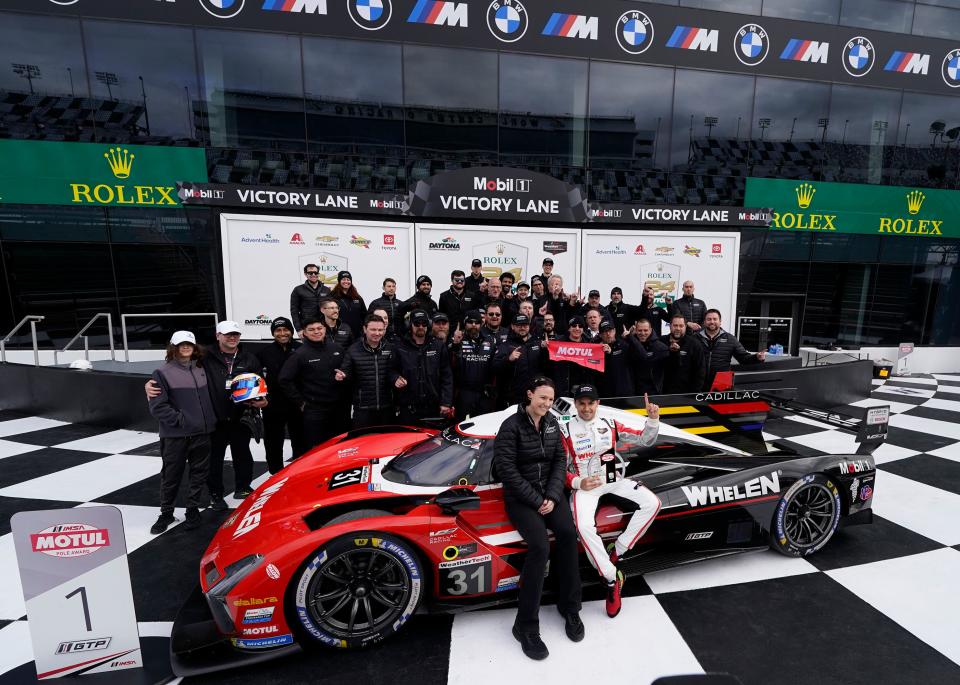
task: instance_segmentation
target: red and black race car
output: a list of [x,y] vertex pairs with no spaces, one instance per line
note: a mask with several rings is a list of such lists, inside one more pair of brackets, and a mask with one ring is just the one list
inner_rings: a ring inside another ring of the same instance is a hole
[[[493,465],[494,435],[512,409],[463,422],[441,432],[407,427],[386,427],[349,432],[320,446],[262,484],[223,524],[200,561],[200,589],[181,611],[174,626],[171,645],[174,672],[182,676],[267,659],[314,644],[340,648],[368,647],[392,636],[417,612],[453,612],[513,601],[526,548],[507,518]],[[662,508],[645,536],[621,564],[628,576],[715,557],[770,548],[791,556],[811,555],[828,543],[840,524],[869,523],[876,471],[873,459],[866,454],[804,457],[782,452],[751,455],[662,422],[657,444],[621,452],[627,460],[626,477],[642,479],[662,500]],[[631,512],[602,502],[596,520],[603,539],[615,539]],[[638,412],[602,406],[601,415],[639,428],[645,419]],[[554,410],[561,422],[569,418],[570,403],[559,399]],[[596,571],[584,570],[584,582],[599,582]]]

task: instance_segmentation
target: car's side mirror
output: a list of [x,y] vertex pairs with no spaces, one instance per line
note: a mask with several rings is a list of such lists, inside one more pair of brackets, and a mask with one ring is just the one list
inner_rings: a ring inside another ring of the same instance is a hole
[[468,488],[458,487],[449,489],[436,495],[434,502],[446,514],[454,516],[462,511],[479,509],[480,505],[480,499],[478,495]]

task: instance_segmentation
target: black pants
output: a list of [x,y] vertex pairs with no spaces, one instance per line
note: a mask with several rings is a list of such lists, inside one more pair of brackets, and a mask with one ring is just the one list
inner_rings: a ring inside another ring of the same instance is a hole
[[473,389],[461,388],[459,395],[456,401],[456,417],[458,421],[462,420],[468,416],[473,417],[494,411],[494,402],[482,389],[478,390]]
[[373,426],[388,425],[392,425],[397,423],[396,413],[393,408],[381,409],[364,409],[354,408],[352,423],[352,428],[364,428]]
[[187,437],[160,438],[162,461],[160,495],[160,508],[162,514],[172,514],[177,493],[186,467],[189,462],[189,486],[187,504],[187,509],[196,509],[200,507],[203,488],[208,476],[211,445],[210,436],[206,434]]
[[210,465],[207,481],[211,497],[222,497],[224,493],[223,466],[226,448],[230,448],[234,472],[234,490],[250,488],[253,475],[253,461],[250,447],[251,433],[249,429],[238,421],[229,420],[218,422],[215,431],[211,434]]
[[307,451],[345,431],[347,425],[342,423],[343,419],[343,408],[335,405],[308,405],[304,408],[303,417],[304,437]]
[[581,611],[581,582],[578,565],[577,533],[567,499],[563,496],[550,514],[543,516],[536,509],[509,499],[505,501],[508,518],[522,536],[527,545],[527,555],[521,568],[519,603],[516,625],[521,632],[539,632],[539,612],[547,560],[551,556],[547,528],[554,532],[555,540],[551,564],[551,576],[556,582],[558,608],[562,614]]
[[269,471],[273,475],[284,467],[282,453],[286,432],[289,432],[293,459],[299,457],[306,451],[304,438],[302,413],[294,407],[275,408],[267,407],[263,412],[265,453]]

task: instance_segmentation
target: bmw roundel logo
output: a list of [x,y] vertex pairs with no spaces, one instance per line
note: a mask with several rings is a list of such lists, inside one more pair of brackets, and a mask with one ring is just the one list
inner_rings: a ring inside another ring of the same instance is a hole
[[522,38],[528,27],[528,15],[525,6],[518,0],[494,0],[490,4],[487,11],[487,25],[494,37],[503,42],[512,43]]
[[617,20],[616,29],[616,39],[620,47],[627,53],[636,55],[645,52],[652,45],[654,36],[654,26],[649,17],[643,12],[632,10],[623,13]]
[[746,24],[737,31],[734,38],[734,49],[735,55],[740,62],[748,66],[755,66],[764,61],[770,51],[770,38],[764,28],[756,24]]
[[347,6],[350,17],[361,29],[373,31],[381,29],[389,23],[392,13],[391,0],[347,0]]
[[942,75],[943,79],[948,86],[952,88],[960,88],[960,48],[949,51],[942,64]]
[[843,48],[842,61],[843,66],[847,73],[854,77],[860,77],[868,73],[874,65],[875,59],[875,51],[872,42],[868,39],[861,36],[857,36],[848,41]]
[[245,0],[199,0],[201,5],[208,13],[217,18],[226,19],[236,16],[243,8]]

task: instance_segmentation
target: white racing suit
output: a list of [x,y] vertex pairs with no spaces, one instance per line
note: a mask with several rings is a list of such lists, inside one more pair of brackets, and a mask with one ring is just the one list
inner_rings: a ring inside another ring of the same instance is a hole
[[[648,419],[643,430],[638,431],[613,420],[598,417],[588,423],[575,414],[564,428],[568,460],[567,485],[572,489],[571,504],[575,525],[592,564],[610,584],[616,581],[617,569],[611,560],[597,531],[595,517],[600,498],[605,495],[615,495],[635,502],[639,507],[631,516],[626,528],[614,543],[617,556],[622,557],[640,538],[650,526],[661,506],[659,498],[639,481],[624,479],[625,463],[615,450],[618,442],[648,446],[655,443],[660,421]],[[605,480],[604,485],[588,490],[580,489],[581,479],[598,474]]]

